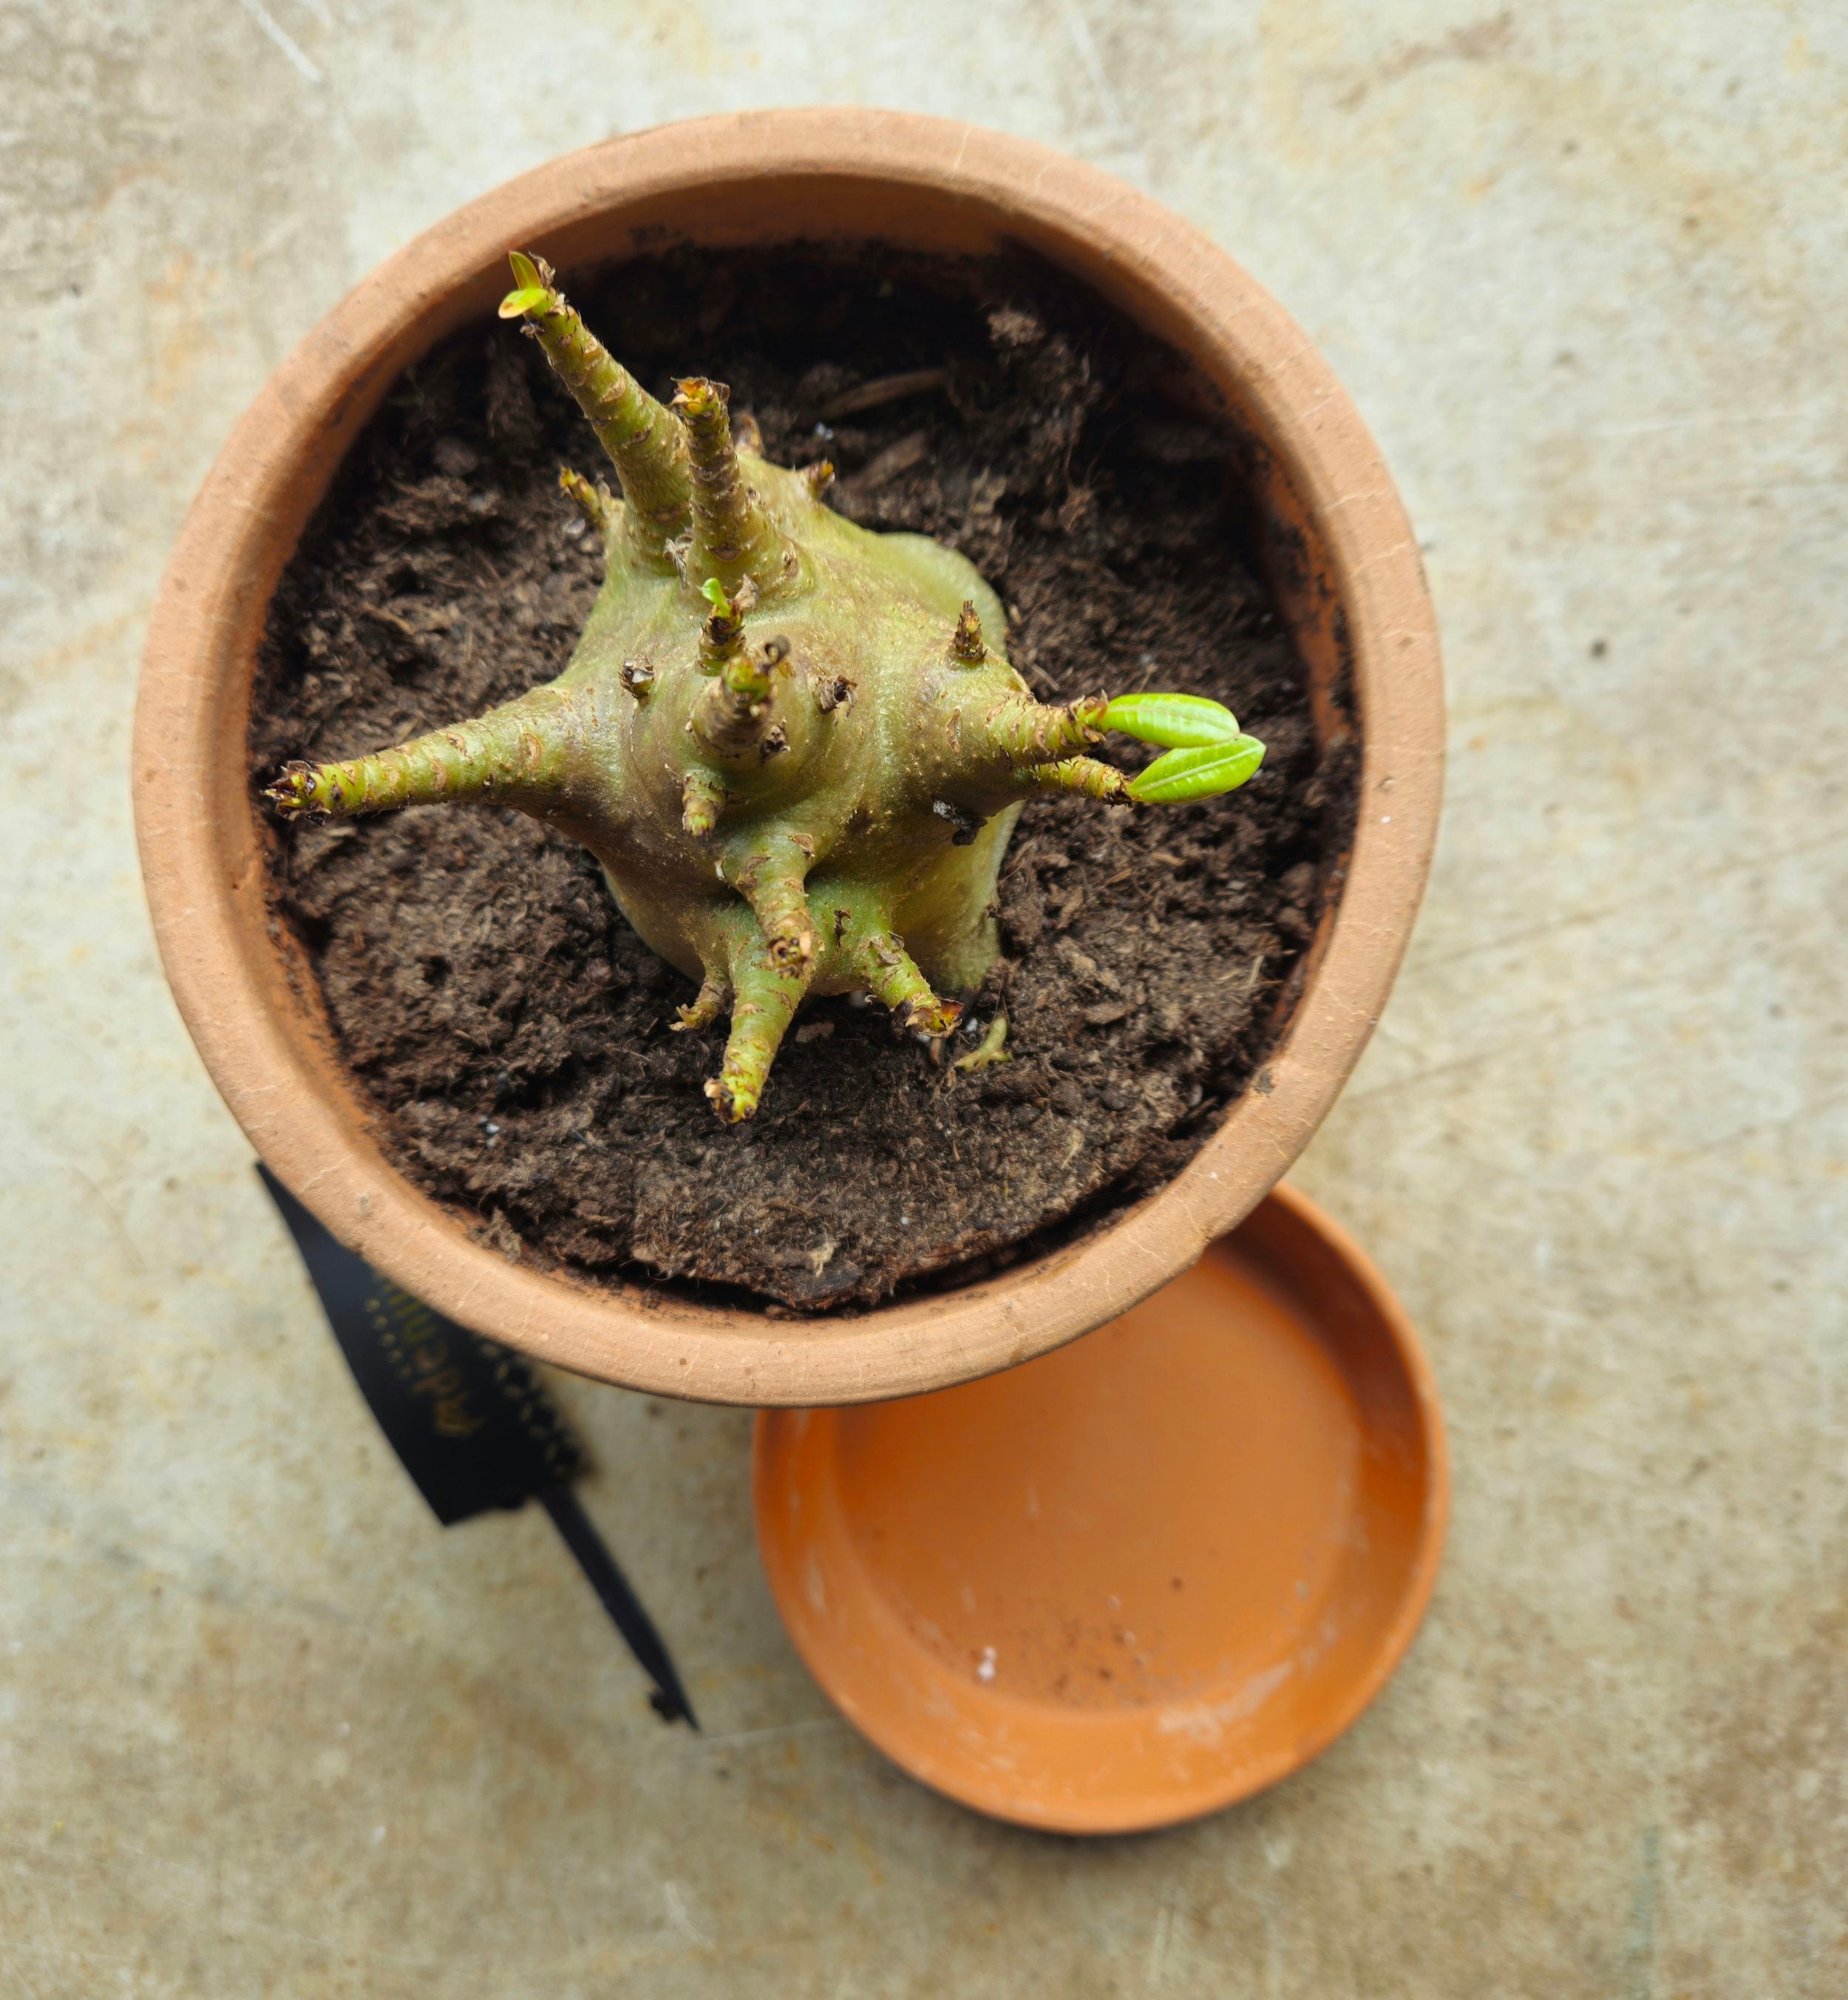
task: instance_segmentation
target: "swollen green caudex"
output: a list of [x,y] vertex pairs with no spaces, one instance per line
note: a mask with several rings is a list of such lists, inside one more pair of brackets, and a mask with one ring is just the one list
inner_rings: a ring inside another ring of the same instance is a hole
[[[998,650],[1005,620],[995,596],[964,558],[921,536],[864,531],[822,504],[829,469],[783,470],[734,439],[724,384],[686,380],[668,408],[649,396],[590,333],[541,262],[519,253],[502,317],[521,320],[582,408],[618,477],[622,498],[568,469],[560,483],[603,543],[606,577],[570,663],[557,679],[478,718],[345,762],[286,765],[266,794],[281,814],[357,815],[445,800],[482,800],[513,807],[565,830],[597,856],[622,912],[650,949],[700,984],[678,1026],[703,1030],[729,1012],[729,1041],[707,1095],[727,1123],[753,1116],[783,1036],[805,996],[865,990],[923,1036],[947,1036],[988,970],[999,948],[992,908],[998,868],[1024,794],[1040,786],[1124,804],[1176,802],[1231,790],[1258,769],[1263,748],[1217,703],[1156,693],[1041,704]],[[1111,728],[1167,748],[1134,780],[1084,753]],[[985,1043],[985,1060],[1001,1060],[1001,1030]]]

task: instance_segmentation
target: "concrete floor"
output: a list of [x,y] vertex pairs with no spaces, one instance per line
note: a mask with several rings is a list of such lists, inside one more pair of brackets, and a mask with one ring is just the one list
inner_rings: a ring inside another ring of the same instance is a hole
[[[5,1185],[0,1438],[0,1991],[34,1996],[1837,1996],[1848,1991],[1848,734],[1843,207],[1848,14],[1824,0],[1489,1],[1092,0],[488,5],[384,0],[7,0],[0,7],[0,362]],[[1454,780],[1423,924],[1385,1026],[1298,1175],[1374,1248],[1427,1334],[1454,1428],[1456,1523],[1430,1621],[1378,1707],[1312,1769],[1250,1806],[1167,1837],[1082,1845],[988,1825],[915,1789],[835,1719],[785,1642],[755,1566],[745,1475],[749,1418],[566,1385],[606,1469],[586,1494],[675,1640],[709,1734],[663,1729],[537,1513],[438,1533],[373,1431],[162,988],[137,887],[123,773],[144,619],[182,511],[238,412],[276,360],[352,282],[406,237],[513,171],[607,134],[711,109],[818,100],[899,103],[1006,127],[1096,158],[1194,218],[1272,286],[1329,356],[1382,440],[1425,542],[1452,676]]]

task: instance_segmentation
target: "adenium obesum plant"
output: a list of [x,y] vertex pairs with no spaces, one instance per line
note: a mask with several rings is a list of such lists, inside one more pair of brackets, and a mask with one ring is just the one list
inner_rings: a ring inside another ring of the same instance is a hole
[[[1195,696],[1151,693],[1039,703],[999,649],[1006,622],[995,596],[965,558],[922,536],[867,532],[825,506],[826,464],[794,472],[766,462],[748,418],[733,432],[724,384],[683,380],[670,408],[650,397],[589,332],[543,262],[517,252],[502,318],[521,321],[582,408],[620,481],[622,499],[567,468],[560,483],[603,540],[607,575],[569,665],[557,679],[481,717],[349,761],[286,764],[266,794],[281,814],[363,815],[419,804],[480,799],[515,807],[566,831],[596,856],[621,911],[650,949],[700,984],[676,1025],[699,1030],[730,1012],[724,1059],[706,1092],[727,1123],[753,1116],[785,1030],[806,995],[867,991],[923,1036],[945,1036],[996,957],[995,877],[1023,797],[1034,787],[1061,790],[1126,806],[1175,803],[1232,790],[1258,769],[1264,751],[1221,705]],[[1133,779],[1084,752],[1113,729],[1166,751]],[[971,1061],[997,1059],[1006,1025],[998,1021]]]

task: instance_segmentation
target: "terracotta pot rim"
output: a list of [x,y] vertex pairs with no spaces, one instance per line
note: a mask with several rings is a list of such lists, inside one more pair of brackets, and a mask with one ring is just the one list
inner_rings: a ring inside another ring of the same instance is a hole
[[[1152,200],[1096,169],[1033,144],[955,122],[884,111],[827,109],[735,113],[657,128],[567,155],[506,184],[424,232],[360,283],[281,365],[236,428],[193,504],[165,577],[148,637],[133,754],[137,830],[157,939],[177,1003],[216,1084],[261,1155],[333,1232],[416,1296],[483,1333],[579,1372],[650,1392],[755,1405],[854,1402],[947,1386],[1037,1356],[1127,1311],[1231,1228],[1285,1172],[1330,1106],[1380,1014],[1410,931],[1435,839],[1441,782],[1443,702],[1434,623],[1414,542],[1385,467],[1347,397],[1299,328],[1221,250]],[[905,242],[1017,239],[1065,266],[1186,352],[1259,431],[1325,546],[1361,727],[1359,821],[1343,891],[1295,1014],[1258,1081],[1177,1178],[1093,1235],[974,1285],[808,1321],[700,1304],[641,1285],[603,1287],[509,1262],[389,1165],[311,1021],[266,930],[262,863],[242,783],[251,666],[274,582],[355,433],[408,359],[488,306],[509,243],[551,251],[559,263],[633,249],[723,189],[727,220],[699,240],[787,241],[830,233],[816,217],[858,218],[835,234]]]

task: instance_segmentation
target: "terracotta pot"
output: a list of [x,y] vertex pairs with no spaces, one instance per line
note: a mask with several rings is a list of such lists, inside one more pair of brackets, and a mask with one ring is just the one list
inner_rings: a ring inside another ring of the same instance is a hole
[[[910,1394],[975,1377],[1044,1352],[1114,1318],[1176,1275],[1247,1214],[1289,1167],[1329,1109],[1381,1010],[1409,932],[1435,839],[1443,716],[1433,618],[1409,526],[1374,446],[1345,394],[1297,327],[1228,256],[1155,203],[1092,168],[1030,144],[950,122],[874,111],[831,109],[741,114],[677,125],[589,148],[518,179],[426,232],[360,284],[279,369],[232,435],[190,512],[166,575],[148,634],[134,755],[138,837],[159,948],[181,1011],[220,1090],[262,1156],[337,1236],[414,1293],[481,1332],[582,1373],[652,1392],[757,1405],[830,1404]],[[1072,273],[1191,359],[1250,444],[1281,605],[1310,673],[1324,738],[1357,725],[1363,747],[1360,821],[1340,898],[1321,927],[1274,1055],[1180,1176],[1089,1238],[962,1289],[808,1323],[701,1305],[645,1285],[605,1288],[509,1262],[392,1168],[272,926],[245,752],[254,658],[276,580],[348,448],[401,370],[458,326],[492,314],[510,245],[540,251],[564,272],[680,241],[715,245],[803,239],[886,240],[922,250],[985,255],[1021,243]]]

